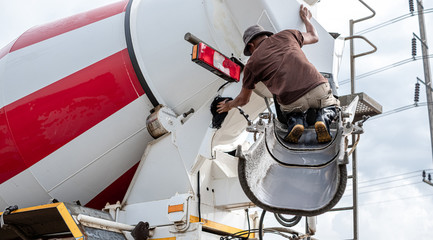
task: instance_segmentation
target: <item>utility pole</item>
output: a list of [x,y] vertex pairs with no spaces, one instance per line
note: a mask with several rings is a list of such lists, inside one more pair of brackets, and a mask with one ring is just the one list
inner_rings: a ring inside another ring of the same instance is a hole
[[431,82],[430,67],[428,55],[428,50],[426,34],[425,30],[424,9],[422,0],[417,0],[417,5],[419,25],[421,38],[421,44],[423,61],[424,75],[424,79],[426,87],[426,95],[428,112],[429,120],[430,133],[431,141],[432,159],[433,161],[433,105],[433,101],[431,88],[432,86]]

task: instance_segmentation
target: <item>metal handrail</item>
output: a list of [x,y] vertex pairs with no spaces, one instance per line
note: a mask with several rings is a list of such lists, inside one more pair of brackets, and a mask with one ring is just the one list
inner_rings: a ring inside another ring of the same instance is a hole
[[345,40],[349,40],[351,39],[358,38],[363,39],[365,41],[371,46],[374,48],[373,50],[366,52],[354,55],[351,57],[355,58],[363,56],[370,54],[371,54],[377,51],[377,47],[370,41],[365,37],[364,36],[356,35],[352,35],[354,36],[350,36],[343,39]]
[[376,12],[362,0],[358,0],[373,13],[372,14],[372,15],[362,18],[355,20],[350,20],[354,23],[360,22],[371,18],[375,16],[376,14]]

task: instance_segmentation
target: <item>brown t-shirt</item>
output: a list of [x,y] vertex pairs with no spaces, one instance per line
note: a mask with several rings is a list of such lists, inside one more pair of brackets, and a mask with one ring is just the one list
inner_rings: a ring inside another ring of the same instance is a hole
[[254,89],[257,82],[261,81],[265,84],[272,94],[276,95],[277,101],[281,104],[287,105],[292,103],[312,89],[321,84],[327,81],[308,60],[301,49],[304,40],[302,34],[296,30],[284,30],[265,39],[253,53],[245,67],[243,81],[243,87],[249,89]]

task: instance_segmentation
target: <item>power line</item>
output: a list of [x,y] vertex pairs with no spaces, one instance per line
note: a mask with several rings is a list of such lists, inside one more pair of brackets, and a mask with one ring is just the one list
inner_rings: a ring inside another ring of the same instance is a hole
[[389,115],[403,111],[408,110],[415,107],[423,106],[427,106],[429,104],[433,104],[433,103],[421,102],[423,103],[413,104],[409,105],[394,109],[383,113],[369,118],[369,120],[374,120]]
[[[418,10],[417,12],[405,14],[401,16],[394,18],[379,24],[373,26],[360,31],[355,34],[360,35],[373,31],[389,25],[400,21],[410,17],[415,16],[419,14]],[[429,8],[429,9],[424,10],[424,14],[433,12],[433,8]]]
[[422,171],[429,171],[433,170],[433,169],[421,169],[423,170],[418,170],[410,172],[398,174],[384,177],[368,180],[366,180],[358,183],[361,184],[367,182],[376,181],[384,179],[397,177],[411,174],[418,173],[418,172],[422,173]]
[[[419,182],[414,182],[401,185],[388,187],[381,188],[367,191],[360,192],[357,194],[363,194],[375,192],[381,191],[385,191],[391,189],[392,189],[414,185],[424,183],[421,181]],[[353,195],[346,195],[343,197],[348,197]]]
[[408,179],[410,178],[419,177],[421,176],[412,176],[408,177],[399,179],[389,180],[391,181],[382,182],[374,184],[372,184],[364,186],[358,187],[358,189],[370,187],[375,186],[381,185],[385,184],[399,181]]
[[371,190],[367,191],[364,191],[358,194],[372,193],[371,192],[383,191],[396,188],[410,186],[410,185],[414,185],[424,183],[421,181],[419,182],[414,182],[400,185],[396,186],[386,187],[378,189]]
[[[410,172],[393,175],[379,178],[367,180],[360,182],[359,183],[359,184],[363,184],[371,182],[393,178],[419,173],[421,173],[424,171],[426,171],[426,173],[433,170],[433,169],[424,169],[422,170],[418,170]],[[414,176],[410,176],[403,178],[396,179],[388,181],[382,182],[375,184],[366,185],[358,188],[363,188],[375,186],[393,182],[399,181],[407,179],[422,176],[420,175],[416,175]]]
[[396,179],[384,182],[377,183],[363,186],[359,187],[358,188],[358,189],[372,187],[385,184],[396,182],[412,178],[419,177],[421,176],[411,176],[409,177],[398,179]]
[[393,114],[410,109],[415,107],[420,106],[426,105],[426,103],[420,103],[418,104],[412,104],[405,106],[394,109],[383,113],[372,117],[368,120],[373,120],[381,117],[385,117],[385,116]]
[[[407,63],[414,62],[412,61],[423,59],[423,57],[422,56],[418,56],[413,58],[413,57],[406,59],[400,61],[371,71],[355,76],[355,80],[360,80],[358,79],[364,78],[371,75],[385,71],[392,68],[400,66]],[[351,80],[350,79],[346,79],[338,82],[340,83],[338,84],[343,85],[349,83],[350,83]],[[431,54],[426,57],[428,58],[433,58],[433,54]]]
[[406,200],[419,198],[432,197],[433,195],[433,194],[429,194],[427,195],[422,195],[409,197],[396,199],[392,199],[383,201],[373,202],[369,202],[361,204],[359,205],[364,206],[369,205],[380,204],[392,202]]
[[371,182],[385,179],[398,177],[412,174],[417,173],[422,173],[424,171],[428,172],[429,171],[433,171],[433,169],[420,169],[422,170],[410,171],[412,172],[401,173],[389,176],[382,177],[373,179],[371,179],[360,182],[358,183],[360,184],[368,182]]

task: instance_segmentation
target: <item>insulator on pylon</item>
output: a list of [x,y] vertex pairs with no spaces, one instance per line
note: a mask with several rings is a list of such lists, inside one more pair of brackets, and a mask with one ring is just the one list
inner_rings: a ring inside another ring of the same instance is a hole
[[420,85],[418,82],[415,84],[415,88],[414,101],[416,103],[420,102],[419,101]]
[[409,0],[409,4],[410,12],[413,13],[414,11],[414,4],[413,0]]
[[416,47],[417,49],[416,39],[414,36],[412,39],[412,56],[415,57],[416,55],[417,51]]

